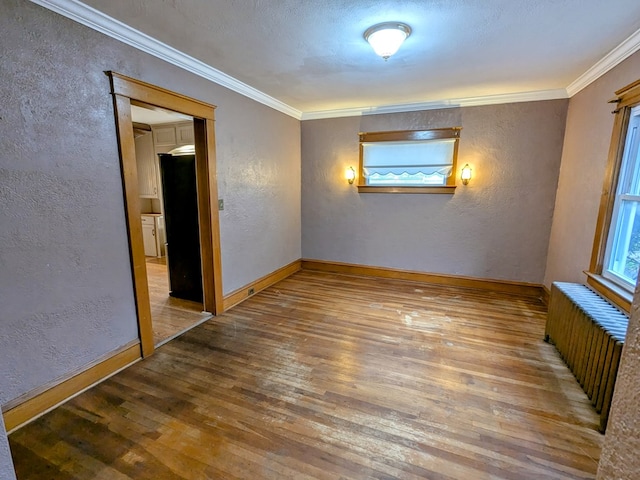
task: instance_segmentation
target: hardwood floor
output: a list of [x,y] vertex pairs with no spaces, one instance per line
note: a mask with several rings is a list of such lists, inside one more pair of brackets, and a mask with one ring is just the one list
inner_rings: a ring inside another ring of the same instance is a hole
[[553,347],[543,341],[545,309],[536,299],[392,280],[302,271],[162,346],[152,355],[9,436],[19,479],[444,479],[594,479],[603,437],[597,432],[598,416]]
[[146,257],[147,278],[149,289],[154,340],[154,345],[158,346],[173,338],[177,335],[212,316],[207,313],[203,313],[203,304],[196,302],[170,297],[166,257]]

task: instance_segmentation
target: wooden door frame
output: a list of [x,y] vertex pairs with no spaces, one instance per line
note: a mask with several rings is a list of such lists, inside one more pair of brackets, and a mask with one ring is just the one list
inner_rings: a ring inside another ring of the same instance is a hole
[[217,189],[214,117],[215,106],[191,98],[108,70],[113,100],[124,193],[125,209],[129,241],[133,280],[142,357],[150,356],[154,350],[153,334],[146,266],[140,217],[141,213],[131,110],[131,105],[154,106],[184,114],[193,117],[196,154],[196,169],[203,285],[203,305],[205,310],[215,315],[223,312],[220,240]]

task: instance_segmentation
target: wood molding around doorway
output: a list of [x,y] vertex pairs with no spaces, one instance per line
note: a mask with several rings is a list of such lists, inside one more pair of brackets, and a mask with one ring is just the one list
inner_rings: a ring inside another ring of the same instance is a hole
[[154,344],[142,232],[140,221],[141,210],[138,192],[137,170],[131,112],[131,105],[158,107],[191,116],[194,120],[194,134],[196,153],[196,167],[202,265],[204,310],[216,315],[224,311],[222,288],[219,218],[217,204],[217,188],[214,116],[215,106],[200,101],[111,71],[107,71],[113,97],[120,159],[121,164],[131,262],[142,356],[146,357],[154,352]]

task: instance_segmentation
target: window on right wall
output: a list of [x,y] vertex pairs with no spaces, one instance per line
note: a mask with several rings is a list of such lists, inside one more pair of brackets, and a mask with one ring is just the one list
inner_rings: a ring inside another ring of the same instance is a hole
[[621,162],[614,202],[610,230],[605,250],[605,255],[603,267],[603,275],[632,291],[635,287],[640,261],[640,166],[638,155],[638,128],[640,124],[640,105],[631,109]]
[[617,97],[611,102],[618,103],[609,154],[609,161],[603,191],[598,219],[590,268],[588,274],[588,283],[613,302],[628,311],[636,284],[640,263],[640,80],[616,92]]

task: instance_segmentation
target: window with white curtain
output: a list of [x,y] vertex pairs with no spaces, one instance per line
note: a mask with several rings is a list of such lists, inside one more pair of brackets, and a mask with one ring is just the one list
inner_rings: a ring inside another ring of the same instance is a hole
[[360,134],[360,172],[359,191],[378,193],[453,193],[455,182],[456,161],[460,127],[415,131],[369,132]]

